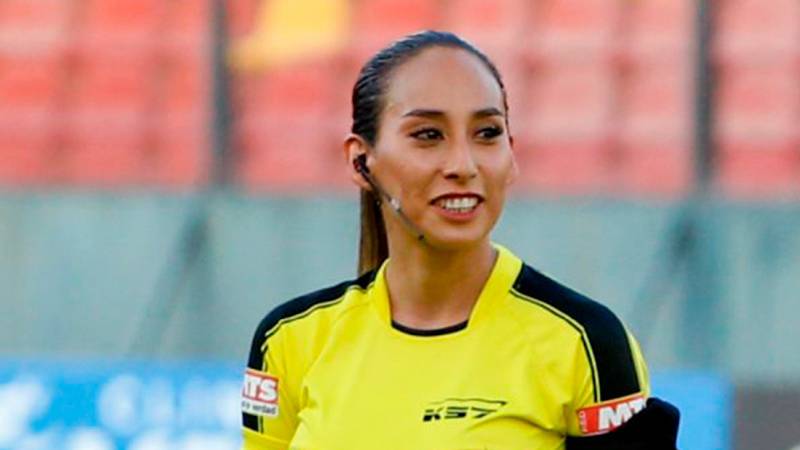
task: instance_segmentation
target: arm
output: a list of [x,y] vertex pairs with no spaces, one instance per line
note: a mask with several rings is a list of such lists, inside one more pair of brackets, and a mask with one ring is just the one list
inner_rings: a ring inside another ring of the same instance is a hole
[[679,420],[679,412],[677,408],[668,403],[656,398],[650,398],[647,402],[647,406],[618,428],[606,434],[586,437],[577,437],[571,436],[566,438],[566,450],[676,450],[676,445]]
[[268,336],[273,321],[268,316],[258,328],[252,341],[242,392],[242,406],[244,450],[283,450],[287,449],[297,426],[297,406],[286,362],[286,333],[277,332]]
[[[579,385],[577,403],[571,412],[569,435],[566,440],[566,450],[675,450],[679,417],[679,412],[674,406],[657,399],[647,399],[649,392],[649,382],[645,363],[636,340],[626,332],[627,342],[618,341],[614,353],[622,359],[632,359],[633,365],[621,361],[620,366],[627,366],[626,374],[621,374],[620,378],[629,380],[626,386],[615,386],[614,392],[618,395],[613,398],[600,398],[598,403],[594,390],[595,385],[586,381]],[[578,364],[578,375],[582,374],[582,365]],[[578,379],[586,380],[590,377],[584,375]],[[584,366],[589,370],[590,362]],[[596,371],[604,368],[595,366]]]

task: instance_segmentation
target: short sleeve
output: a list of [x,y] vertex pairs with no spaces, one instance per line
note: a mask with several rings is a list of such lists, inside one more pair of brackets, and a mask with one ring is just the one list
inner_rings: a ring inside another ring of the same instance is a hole
[[275,322],[268,320],[269,316],[258,328],[253,339],[242,388],[242,407],[244,450],[284,450],[288,448],[297,426],[297,400],[293,392],[286,363],[286,346],[284,333],[269,334],[273,331],[266,328]]
[[647,367],[636,339],[625,329],[624,338],[605,340],[601,337],[595,336],[594,342],[584,340],[582,351],[575,356],[573,401],[566,410],[567,434],[573,436],[583,436],[604,434],[611,431],[625,422],[644,407],[650,391]]

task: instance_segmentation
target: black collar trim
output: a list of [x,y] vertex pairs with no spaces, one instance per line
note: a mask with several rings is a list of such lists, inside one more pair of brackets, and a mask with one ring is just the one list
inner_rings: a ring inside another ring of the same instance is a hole
[[418,329],[405,326],[393,320],[392,321],[392,327],[397,330],[410,335],[430,337],[431,336],[439,336],[457,332],[467,328],[468,320],[461,323],[446,327],[434,329]]

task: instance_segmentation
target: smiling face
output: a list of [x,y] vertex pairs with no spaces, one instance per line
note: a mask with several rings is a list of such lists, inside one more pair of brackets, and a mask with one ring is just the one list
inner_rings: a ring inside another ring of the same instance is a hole
[[[456,249],[464,246],[485,243],[502,210],[508,185],[512,183],[516,175],[516,167],[511,149],[502,90],[486,66],[475,56],[461,49],[440,46],[426,49],[394,69],[388,80],[374,148],[368,150],[365,144],[352,145],[348,156],[351,160],[359,151],[366,152],[369,170],[391,196],[399,200],[406,215],[425,236],[427,244],[444,249]],[[404,243],[414,237],[384,203],[384,217],[390,242]],[[356,173],[354,180],[364,188],[370,189]]]

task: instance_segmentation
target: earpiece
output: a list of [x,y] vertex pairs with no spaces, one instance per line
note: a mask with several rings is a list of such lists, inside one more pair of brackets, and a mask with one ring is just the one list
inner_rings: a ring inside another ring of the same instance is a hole
[[353,160],[353,164],[356,171],[360,173],[366,177],[366,174],[369,174],[369,170],[366,165],[366,154],[361,154]]
[[375,194],[379,205],[381,202],[381,198],[385,199],[390,207],[407,227],[417,238],[420,241],[425,241],[424,235],[416,225],[406,216],[401,207],[399,200],[392,197],[385,191],[371,174],[366,164],[366,154],[361,154],[352,161],[355,170],[360,173],[370,186]]

